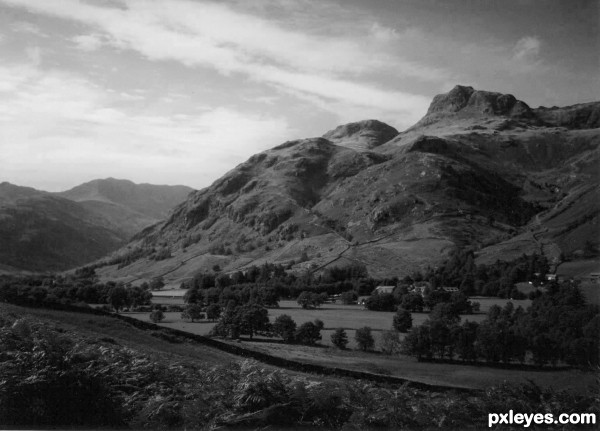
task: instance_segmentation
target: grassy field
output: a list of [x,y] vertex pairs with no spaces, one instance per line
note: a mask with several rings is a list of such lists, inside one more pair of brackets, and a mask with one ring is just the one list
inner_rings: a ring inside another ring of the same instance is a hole
[[[357,348],[354,338],[355,330],[368,325],[373,331],[377,350],[379,346],[382,331],[392,328],[394,312],[384,312],[370,311],[359,305],[348,305],[328,303],[317,309],[302,309],[294,300],[281,300],[278,308],[269,309],[269,317],[272,323],[279,315],[288,314],[299,326],[303,323],[319,319],[324,322],[322,345],[332,346],[330,337],[336,328],[344,328],[348,335],[350,342],[348,347],[353,349]],[[208,334],[215,323],[205,322],[190,323],[181,320],[180,313],[176,312],[167,312],[164,323],[174,328],[188,331],[202,335]],[[484,319],[489,309],[493,304],[502,307],[510,300],[497,298],[477,297],[472,299],[480,304],[480,313],[462,316],[463,320],[479,322]],[[153,299],[155,303],[166,305],[183,305],[181,298],[175,298],[160,296]],[[420,325],[428,318],[428,313],[412,313],[413,326]],[[512,300],[513,304],[525,308],[530,305],[531,300]],[[138,318],[148,320],[148,313],[141,313]],[[131,313],[135,317],[139,315],[136,313]]]
[[[475,388],[484,388],[499,382],[525,383],[529,379],[544,387],[549,387],[571,389],[578,392],[586,392],[595,375],[574,370],[564,371],[547,371],[513,370],[452,364],[425,363],[403,355],[389,356],[376,352],[362,352],[355,350],[356,346],[353,339],[355,329],[362,326],[371,326],[377,344],[382,330],[390,329],[393,313],[367,311],[358,306],[350,306],[327,304],[321,309],[313,310],[303,310],[293,301],[281,301],[281,308],[268,310],[272,322],[277,315],[289,314],[298,324],[320,318],[325,324],[321,346],[314,347],[283,344],[259,338],[254,341],[231,341],[237,344],[273,355],[295,360],[327,366],[352,369],[402,377],[426,383]],[[179,313],[166,312],[166,318],[160,325],[203,335],[207,335],[215,324],[211,322],[199,322],[193,323],[182,321]],[[344,351],[331,347],[330,335],[337,326],[346,328],[350,340],[349,349]],[[485,310],[494,305],[502,306],[508,301],[495,298],[478,298]],[[413,321],[418,325],[426,319],[427,315],[422,313],[413,313]],[[127,313],[142,320],[149,321],[148,313]],[[484,318],[484,313],[462,317],[471,320],[480,320]],[[512,301],[517,305],[526,306],[528,301]]]
[[[379,348],[382,331],[391,329],[394,312],[382,312],[370,311],[359,305],[348,305],[328,303],[317,309],[302,309],[294,300],[281,300],[278,308],[269,309],[269,317],[272,323],[279,315],[288,314],[298,325],[317,319],[323,320],[325,328],[322,332],[322,345],[332,346],[330,335],[338,328],[345,328],[350,341],[348,347],[352,349],[357,348],[354,338],[355,330],[368,325],[372,329],[377,349]],[[174,328],[183,330],[202,335],[207,335],[214,326],[213,322],[197,322],[193,323],[182,321],[179,312],[166,312],[164,324]],[[483,297],[475,297],[471,299],[480,303],[480,313],[462,316],[462,320],[479,322],[484,319],[489,309],[493,304],[502,307],[510,301],[506,299]],[[167,297],[162,295],[154,297],[153,302],[165,305],[184,305],[182,297]],[[413,325],[421,325],[428,317],[428,313],[412,313]],[[529,300],[510,300],[516,306],[528,307],[532,301]],[[128,313],[135,317],[149,321],[149,313]]]
[[[379,339],[383,330],[391,329],[393,313],[369,311],[358,305],[326,304],[321,308],[312,310],[304,310],[294,301],[280,301],[280,308],[268,310],[271,321],[281,314],[288,314],[299,324],[319,318],[325,323],[321,345],[314,347],[282,344],[264,339],[237,342],[249,348],[290,359],[327,366],[360,370],[407,378],[427,383],[466,387],[481,388],[504,381],[515,383],[525,383],[529,378],[541,386],[570,389],[584,393],[595,377],[595,375],[574,370],[564,371],[547,371],[513,370],[485,367],[418,362],[413,358],[401,355],[395,356],[387,356],[377,352],[361,352],[356,350],[356,345],[353,338],[355,329],[364,326],[371,326],[378,351]],[[202,335],[207,335],[215,324],[211,322],[199,322],[193,323],[182,321],[178,312],[167,312],[162,325]],[[472,321],[481,321],[491,306],[496,305],[503,307],[509,300],[497,298],[479,298],[471,298],[481,304],[481,313],[462,317]],[[345,328],[350,340],[349,349],[344,351],[332,347],[330,336],[334,329],[339,327]],[[413,313],[413,323],[418,326],[427,318],[427,313]],[[142,320],[149,320],[148,313],[128,313]],[[512,301],[514,305],[526,307],[530,304],[529,300]],[[164,303],[163,298],[156,298],[156,302]]]
[[[463,387],[484,388],[492,384],[504,381],[523,384],[529,378],[541,386],[585,392],[595,377],[593,374],[576,371],[532,371],[510,370],[449,364],[421,363],[412,358],[404,356],[388,356],[377,353],[365,353],[354,350],[342,351],[324,346],[313,347],[258,341],[231,342],[277,356],[327,366],[360,370],[401,377],[423,382]],[[50,325],[77,332],[96,339],[112,339],[115,343],[135,349],[148,355],[171,361],[180,361],[196,364],[203,363],[210,366],[229,363],[240,359],[236,356],[207,346],[186,342],[173,344],[156,337],[153,331],[145,331],[137,329],[124,322],[108,317],[61,311],[26,308],[0,303],[0,314],[7,315],[25,316],[46,321]],[[162,325],[202,334],[209,332],[214,323],[189,323],[181,321],[179,313],[167,313],[167,318]],[[148,313],[127,313],[143,320],[148,320]],[[285,308],[277,311],[282,312],[291,310]],[[377,324],[377,320],[372,320],[373,326]],[[324,341],[328,336],[324,333]]]

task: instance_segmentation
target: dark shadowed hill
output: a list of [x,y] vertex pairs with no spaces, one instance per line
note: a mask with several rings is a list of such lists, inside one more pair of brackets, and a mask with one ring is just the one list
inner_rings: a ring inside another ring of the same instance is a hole
[[18,270],[40,271],[68,269],[97,259],[123,245],[133,234],[165,217],[170,209],[183,201],[191,189],[183,186],[156,186],[148,184],[137,185],[129,181],[108,179],[92,181],[62,193],[49,193],[26,187],[20,187],[5,182],[0,185],[0,269],[5,271]]
[[7,269],[21,269],[35,271],[57,270],[70,268],[98,258],[123,244],[125,238],[107,227],[105,222],[99,217],[73,201],[30,188],[16,186],[5,182],[0,185],[0,263]]
[[193,192],[164,222],[140,232],[120,255],[160,246],[169,250],[173,257],[157,263],[144,257],[128,259],[130,264],[104,267],[101,271],[105,278],[141,279],[164,273],[167,280],[178,281],[218,264],[228,272],[267,261],[288,264],[292,269],[315,271],[330,265],[365,264],[372,276],[402,275],[442,262],[452,248],[466,246],[476,248],[480,260],[511,259],[523,253],[541,252],[556,260],[561,254],[578,252],[590,238],[598,239],[598,172],[600,135],[593,112],[599,104],[552,109],[553,115],[530,108],[513,96],[458,86],[446,94],[436,96],[423,120],[403,133],[373,119],[341,126],[318,138],[291,141],[255,155],[203,190]]

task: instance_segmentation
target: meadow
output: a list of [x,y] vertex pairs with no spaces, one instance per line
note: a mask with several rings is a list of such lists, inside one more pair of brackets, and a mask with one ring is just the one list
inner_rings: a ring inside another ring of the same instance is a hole
[[[355,330],[362,327],[367,326],[371,328],[375,341],[375,348],[379,351],[380,338],[383,331],[391,329],[393,320],[394,312],[384,312],[367,310],[362,305],[346,305],[339,303],[326,303],[315,309],[303,309],[295,300],[280,300],[278,308],[269,308],[269,316],[271,323],[280,315],[287,314],[299,325],[319,318],[324,324],[321,343],[326,346],[332,346],[331,335],[338,327],[346,330],[349,340],[348,348],[353,349],[357,348],[354,338]],[[183,321],[179,312],[166,312],[163,323],[171,327],[206,336],[214,326],[213,322],[204,321],[192,323]],[[510,301],[515,307],[520,306],[527,308],[530,304],[531,300],[511,300],[498,298],[474,297],[472,300],[480,303],[480,313],[464,315],[460,319],[478,322],[483,320],[491,306],[496,305],[503,307]],[[174,295],[167,297],[164,293],[153,298],[154,303],[166,305],[184,305],[182,298]],[[413,326],[421,325],[428,317],[428,313],[412,313]],[[139,315],[141,319],[149,321],[148,313],[131,313],[134,317]]]
[[[319,365],[357,370],[396,376],[426,383],[460,387],[484,388],[499,382],[523,383],[530,380],[543,387],[551,387],[557,389],[571,389],[579,393],[586,392],[594,378],[593,374],[576,370],[530,370],[508,369],[456,364],[419,362],[414,358],[403,355],[385,355],[380,352],[379,340],[383,331],[391,328],[394,313],[369,311],[358,305],[324,304],[321,308],[305,310],[300,307],[294,300],[282,300],[279,308],[269,309],[269,316],[272,323],[277,316],[284,314],[290,315],[298,325],[304,322],[320,319],[325,323],[320,346],[308,346],[284,344],[274,339],[266,339],[258,337],[254,340],[229,341],[259,351],[285,358]],[[166,312],[162,326],[173,328],[206,336],[214,326],[214,322],[202,321],[193,323],[182,320],[179,312]],[[375,341],[375,352],[358,352],[354,338],[354,330],[367,325],[372,328]],[[511,300],[496,298],[475,297],[471,299],[480,303],[480,313],[462,316],[462,320],[479,321],[484,319],[489,308],[494,305],[502,307]],[[350,342],[347,350],[340,350],[333,347],[330,338],[335,328],[345,328]],[[164,304],[184,303],[180,298],[172,298],[156,297],[154,302]],[[412,313],[413,325],[419,325],[427,319],[427,313]],[[149,313],[125,313],[141,320],[149,321]],[[525,308],[530,304],[530,300],[512,300],[515,307],[520,305]]]

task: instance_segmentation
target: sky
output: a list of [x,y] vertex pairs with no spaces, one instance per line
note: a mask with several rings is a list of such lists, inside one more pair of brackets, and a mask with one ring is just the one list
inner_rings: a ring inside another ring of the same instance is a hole
[[424,115],[434,95],[448,91],[457,84],[514,95],[531,106],[560,106],[600,100],[600,68],[599,1],[569,0],[241,0],[219,1],[185,0],[0,0],[0,180],[48,191],[63,191],[95,178],[126,178],[138,183],[181,184],[202,189],[252,155],[288,140],[319,136],[341,124],[375,118],[404,131]]

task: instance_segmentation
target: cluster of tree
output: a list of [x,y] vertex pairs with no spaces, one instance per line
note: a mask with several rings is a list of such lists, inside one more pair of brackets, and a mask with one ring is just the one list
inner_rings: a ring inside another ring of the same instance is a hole
[[224,310],[218,322],[211,332],[211,335],[237,339],[242,335],[247,335],[252,339],[254,335],[261,334],[266,336],[270,335],[271,326],[268,315],[268,310],[264,307],[256,303],[252,303],[244,305],[237,305],[232,302]]
[[457,314],[470,314],[479,310],[479,303],[470,301],[464,293],[460,292],[450,292],[440,288],[435,289],[430,287],[424,289],[423,295],[417,292],[409,291],[407,285],[403,285],[395,289],[394,293],[374,293],[365,300],[365,307],[370,310],[375,311],[394,311],[398,309],[402,309],[414,312],[422,312],[426,310],[432,311],[437,304],[444,303],[450,304]]
[[[299,274],[289,271],[289,267],[283,265],[266,263],[260,266],[253,266],[244,271],[238,271],[228,274],[215,272],[204,272],[196,274],[192,279],[183,283],[181,287],[185,289],[197,288],[203,290],[214,288],[222,289],[226,287],[258,286],[273,289],[280,298],[296,298],[304,291],[320,294],[334,295],[353,290],[358,295],[367,295],[382,281],[369,278],[365,267],[361,265],[352,265],[341,268],[337,267],[327,268],[320,274],[307,273]],[[398,278],[388,282],[396,283]]]
[[45,276],[5,276],[0,279],[0,301],[16,303],[26,301],[33,301],[40,304],[47,303],[81,304],[110,304],[117,312],[125,308],[134,308],[150,304],[152,295],[147,284],[138,286],[110,281],[105,283],[98,282],[94,269],[87,268],[66,276],[61,275]]
[[221,307],[218,303],[213,303],[205,307],[197,303],[189,303],[186,307],[181,314],[181,318],[185,320],[190,320],[193,322],[196,320],[208,319],[214,321],[220,317],[221,313]]
[[197,287],[193,287],[187,290],[184,296],[184,301],[188,304],[199,304],[207,307],[213,304],[217,304],[224,308],[232,301],[236,304],[258,303],[265,307],[278,307],[279,296],[273,288],[246,284],[244,285],[233,285],[221,288],[217,287],[212,287],[205,289],[201,289]]
[[319,294],[317,293],[306,291],[300,293],[297,299],[297,303],[304,309],[318,308],[319,307],[328,300],[328,295],[324,292]]
[[314,345],[322,338],[320,333],[324,326],[323,322],[317,318],[312,322],[306,322],[298,326],[294,320],[289,315],[283,314],[276,318],[272,326],[272,332],[282,338],[285,343],[295,343],[309,345]]
[[520,307],[515,308],[510,302],[503,308],[496,306],[490,308],[487,318],[479,324],[467,321],[460,325],[458,315],[447,302],[436,305],[429,318],[424,324],[412,329],[405,339],[403,346],[405,352],[420,359],[430,360],[434,358],[458,359],[472,362],[479,361],[491,363],[530,362],[540,365],[563,363],[580,366],[591,366],[600,364],[599,350],[600,346],[600,316],[598,306],[587,304],[578,286],[568,283],[551,285],[546,293],[533,300],[532,305],[526,310]]
[[400,284],[409,285],[422,281],[426,281],[434,288],[445,286],[459,287],[461,291],[468,296],[478,295],[489,296],[497,296],[503,298],[522,299],[526,296],[515,288],[515,283],[531,281],[535,286],[544,282],[544,278],[549,270],[549,264],[546,256],[535,254],[522,256],[510,262],[503,262],[499,261],[490,265],[474,265],[474,251],[466,249],[456,249],[445,263],[436,269],[427,269],[424,273],[416,272],[412,275],[403,279]]

